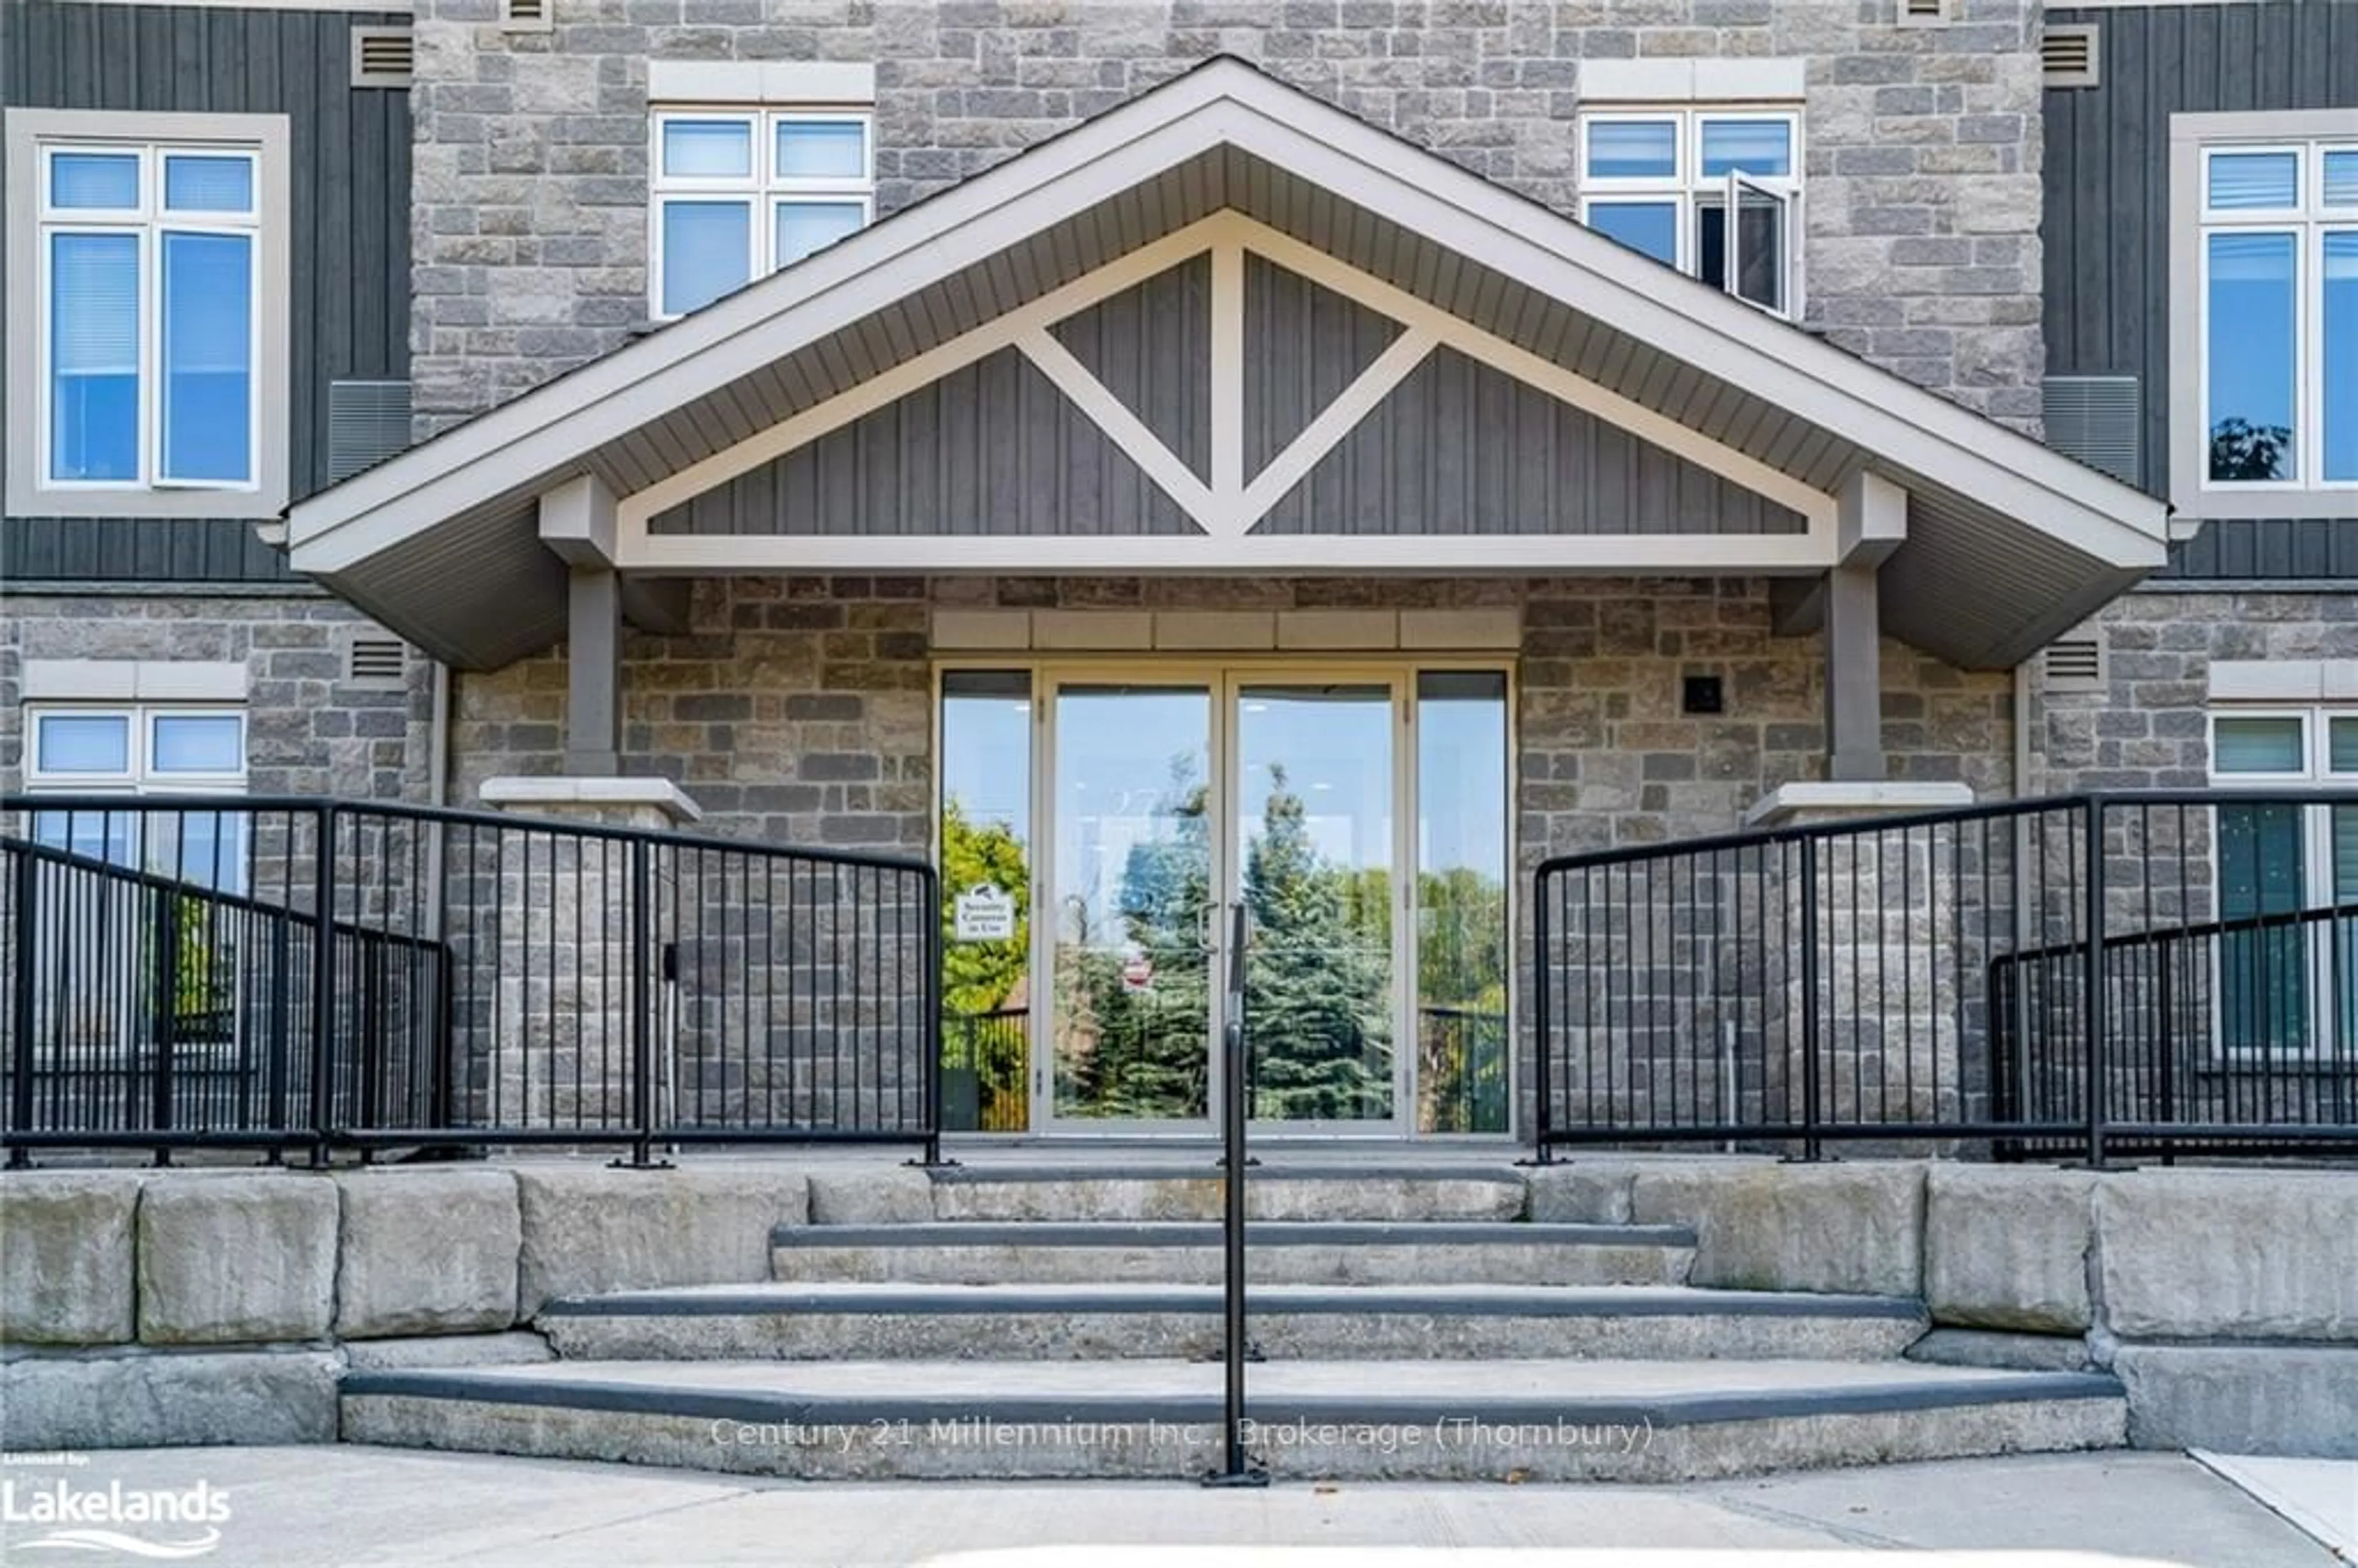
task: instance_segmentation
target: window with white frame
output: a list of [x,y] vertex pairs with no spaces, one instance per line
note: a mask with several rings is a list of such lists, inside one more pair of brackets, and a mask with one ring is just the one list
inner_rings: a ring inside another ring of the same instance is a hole
[[[2227,926],[2219,942],[2217,988],[2223,1044],[2231,1049],[2306,1050],[2339,1038],[2344,1050],[2358,1034],[2358,807],[2256,800],[2250,806],[2221,806],[2217,811],[2218,917]],[[2322,785],[2358,786],[2358,708],[2260,708],[2215,710],[2212,716],[2212,776],[2222,786],[2294,791]]]
[[653,314],[674,319],[864,228],[873,211],[872,115],[862,108],[705,109],[680,107],[657,110],[653,120],[650,286]]
[[1584,114],[1579,122],[1581,217],[1590,228],[1773,313],[1795,319],[1800,311],[1801,116],[1797,111],[1698,107],[1610,110]]
[[2207,143],[2199,152],[2200,392],[2202,489],[2213,491],[2358,489],[2358,135],[2352,138]]
[[287,117],[8,109],[5,114],[7,508],[29,515],[273,517],[284,508],[288,482]]
[[[241,708],[181,705],[110,705],[38,706],[26,709],[25,778],[28,793],[82,795],[214,795],[243,793],[245,785],[245,715]],[[36,841],[79,856],[226,892],[243,892],[248,871],[244,816],[240,813],[195,812],[147,814],[79,807],[35,812],[32,827]]]

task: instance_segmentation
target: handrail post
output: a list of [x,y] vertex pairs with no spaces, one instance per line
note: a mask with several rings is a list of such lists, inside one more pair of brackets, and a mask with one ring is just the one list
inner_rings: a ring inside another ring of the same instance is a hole
[[1224,1405],[1222,1467],[1204,1478],[1210,1487],[1263,1487],[1269,1483],[1268,1470],[1251,1463],[1246,1440],[1245,1366],[1248,1355],[1246,1301],[1247,1136],[1246,1034],[1243,1012],[1246,913],[1240,903],[1233,910],[1228,957],[1228,1005],[1223,1032],[1224,1070],[1222,1090],[1224,1224]]
[[1823,1147],[1818,1135],[1821,1092],[1821,1044],[1820,1012],[1818,868],[1817,838],[1806,834],[1800,839],[1801,870],[1802,1092],[1803,1162],[1821,1160]]
[[[924,1163],[929,1167],[944,1163],[941,1153],[944,1094],[944,1054],[942,975],[944,957],[941,926],[942,889],[937,872],[919,878],[919,892],[925,904],[921,929],[923,976],[920,992],[924,1009],[920,1030],[926,1055],[924,1077]],[[979,1105],[979,1073],[973,1023],[968,1022],[966,1042],[968,1065],[976,1068],[978,1113]]]
[[2082,1019],[2085,1031],[2085,1109],[2087,1127],[2087,1162],[2093,1169],[2105,1166],[2104,1130],[2104,1039],[2106,1024],[2104,959],[2106,911],[2106,880],[2104,838],[2104,798],[2093,795],[2086,803],[2083,830],[2088,864],[2085,884],[2085,926]]
[[[153,1071],[149,1111],[151,1129],[158,1134],[168,1134],[173,1128],[175,1050],[180,992],[180,933],[178,894],[158,890],[151,893],[156,912],[152,935],[156,948],[153,977],[157,993],[154,1005],[147,1010],[153,1034]],[[168,1142],[157,1142],[153,1159],[158,1167],[170,1163]]]
[[[2174,1014],[2176,997],[2172,979],[2172,944],[2155,943],[2158,1017],[2156,1028],[2157,1066],[2159,1119],[2166,1126],[2176,1121],[2176,1066],[2177,1033]],[[2164,1165],[2175,1164],[2175,1144],[2164,1141],[2161,1159]]]
[[630,892],[629,976],[622,989],[629,1006],[635,1135],[633,1146],[633,1165],[643,1170],[653,1166],[652,1146],[655,1119],[651,1016],[661,989],[650,979],[653,958],[650,909],[653,883],[649,864],[650,846],[643,839],[633,839],[628,846]]
[[1551,1064],[1552,1046],[1552,1014],[1551,965],[1552,920],[1550,911],[1549,875],[1544,867],[1534,876],[1533,942],[1533,1020],[1535,1043],[1534,1075],[1536,1103],[1533,1162],[1543,1165],[1552,1162],[1551,1136],[1553,1127]]
[[[10,1098],[10,1129],[20,1135],[31,1130],[35,1097],[34,1072],[36,931],[38,925],[38,866],[34,855],[15,851],[12,948]],[[29,1168],[30,1149],[20,1141],[11,1146],[6,1162],[11,1169]]]
[[314,808],[313,945],[312,960],[312,1057],[310,1065],[309,1118],[311,1139],[310,1165],[316,1169],[328,1165],[332,1113],[335,966],[333,933],[336,806],[330,801]]

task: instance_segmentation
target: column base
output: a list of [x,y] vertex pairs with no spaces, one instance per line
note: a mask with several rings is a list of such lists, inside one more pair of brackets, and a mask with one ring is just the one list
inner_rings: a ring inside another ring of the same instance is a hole
[[1975,799],[1971,787],[1962,783],[1886,781],[1798,782],[1781,785],[1747,809],[1741,822],[1746,828],[1770,827],[1852,816],[1889,816],[1950,810],[1972,806]]
[[604,821],[667,828],[699,822],[704,815],[694,800],[672,781],[659,777],[598,777],[548,775],[499,777],[484,781],[478,795],[484,806],[522,813],[560,816],[587,816]]

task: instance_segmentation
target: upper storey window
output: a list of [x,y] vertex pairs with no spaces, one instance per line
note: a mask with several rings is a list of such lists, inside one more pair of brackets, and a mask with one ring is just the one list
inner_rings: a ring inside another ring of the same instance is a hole
[[172,116],[165,135],[135,139],[113,133],[139,116],[56,116],[78,122],[51,135],[10,115],[11,189],[32,194],[21,230],[12,202],[11,231],[23,266],[11,291],[11,340],[32,352],[11,355],[11,405],[28,419],[12,420],[9,443],[10,510],[56,513],[202,511],[212,515],[267,515],[284,503],[285,441],[269,415],[283,408],[286,316],[283,138],[246,135],[199,117]]
[[653,313],[663,319],[679,316],[846,237],[869,222],[874,200],[872,116],[863,109],[662,109],[654,115],[651,299]]
[[2201,375],[2204,487],[2213,489],[2314,489],[2358,484],[2358,139],[2209,145],[2201,149]]
[[1698,108],[1617,110],[1586,114],[1580,120],[1582,219],[1589,227],[1779,316],[1799,315],[1800,115],[1790,111]]

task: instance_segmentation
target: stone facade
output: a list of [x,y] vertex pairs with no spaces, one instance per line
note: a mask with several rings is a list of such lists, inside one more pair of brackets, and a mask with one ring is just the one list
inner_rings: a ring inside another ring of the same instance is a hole
[[1956,23],[1902,28],[1888,0],[558,0],[550,30],[502,30],[495,0],[420,0],[416,16],[412,351],[416,433],[430,435],[621,345],[646,317],[649,60],[809,59],[874,64],[877,82],[877,213],[885,216],[1221,53],[1238,56],[1287,82],[1562,211],[1574,210],[1574,126],[1584,59],[1779,58],[1807,60],[1804,122],[1807,321],[1837,343],[1977,410],[2028,427],[2037,423],[2040,369],[2040,91],[2036,0],[1967,0]]
[[245,663],[247,791],[255,795],[329,795],[343,798],[423,801],[428,796],[431,665],[413,654],[402,689],[359,687],[344,680],[343,642],[357,630],[382,635],[369,620],[339,600],[311,589],[211,594],[185,589],[134,592],[10,594],[0,624],[0,784],[17,789],[25,775],[22,670],[26,660],[177,660]]

